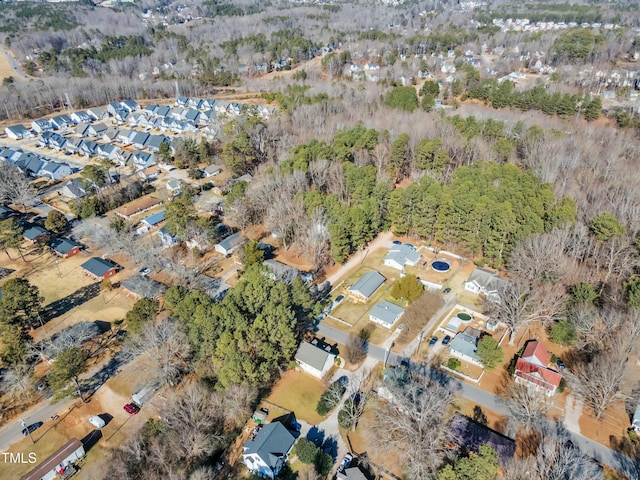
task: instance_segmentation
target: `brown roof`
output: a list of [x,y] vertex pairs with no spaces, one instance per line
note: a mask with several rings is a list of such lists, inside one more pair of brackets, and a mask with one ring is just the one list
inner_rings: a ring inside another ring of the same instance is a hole
[[145,196],[123,205],[115,210],[115,214],[128,218],[137,213],[142,212],[162,203],[161,200],[152,196]]
[[59,464],[69,457],[74,451],[83,446],[82,442],[77,439],[72,439],[55,452],[42,463],[30,472],[22,476],[20,480],[40,480],[45,475],[50,472]]
[[549,365],[551,358],[551,353],[548,352],[542,343],[536,340],[528,343],[522,355],[522,359],[529,359],[533,357],[542,365]]
[[515,370],[515,375],[523,379],[547,389],[548,390],[553,390],[553,387],[558,387],[562,379],[562,375],[547,368],[536,365],[520,358],[516,361]]

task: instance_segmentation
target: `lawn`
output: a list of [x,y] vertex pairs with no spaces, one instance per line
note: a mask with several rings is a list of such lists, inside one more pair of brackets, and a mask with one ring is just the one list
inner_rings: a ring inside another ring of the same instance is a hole
[[280,380],[274,387],[267,401],[286,409],[294,412],[297,418],[303,420],[312,425],[320,423],[323,418],[316,411],[316,407],[320,397],[327,386],[325,383],[305,373],[291,370],[284,374]]

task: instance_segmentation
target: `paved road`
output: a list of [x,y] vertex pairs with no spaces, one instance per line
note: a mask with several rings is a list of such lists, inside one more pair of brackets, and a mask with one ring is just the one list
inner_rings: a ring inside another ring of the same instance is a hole
[[[427,365],[414,362],[408,358],[388,352],[387,365],[395,365],[406,364],[411,372],[447,384],[455,394],[469,400],[482,407],[493,411],[504,416],[508,415],[509,411],[505,401],[497,396],[471,384],[461,381]],[[630,459],[576,432],[570,432],[572,441],[581,448],[583,453],[617,470],[625,470],[630,463]],[[317,333],[339,343],[346,344],[349,335],[342,331],[326,325],[322,322],[317,325]],[[387,351],[375,345],[367,344],[367,356],[384,363]]]
[[7,58],[9,63],[16,74],[25,79],[29,78],[20,68],[18,64],[5,48],[1,48],[3,52]]

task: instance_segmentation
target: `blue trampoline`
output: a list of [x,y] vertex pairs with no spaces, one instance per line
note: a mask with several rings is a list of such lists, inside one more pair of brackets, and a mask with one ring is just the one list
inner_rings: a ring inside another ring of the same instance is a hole
[[449,271],[451,267],[449,263],[445,261],[441,260],[437,260],[433,262],[432,262],[431,266],[434,271],[441,273],[447,272]]

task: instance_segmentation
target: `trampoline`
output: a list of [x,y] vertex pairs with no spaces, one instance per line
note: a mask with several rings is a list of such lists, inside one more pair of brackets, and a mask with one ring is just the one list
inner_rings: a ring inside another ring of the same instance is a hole
[[451,267],[449,263],[445,261],[441,260],[437,260],[433,262],[432,262],[431,266],[434,271],[441,273],[447,272],[449,271]]

